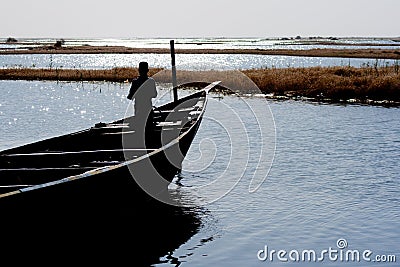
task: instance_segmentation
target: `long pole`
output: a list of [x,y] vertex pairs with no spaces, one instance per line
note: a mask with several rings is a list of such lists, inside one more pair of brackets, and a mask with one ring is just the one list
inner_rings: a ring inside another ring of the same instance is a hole
[[173,90],[174,102],[176,102],[178,100],[177,87],[176,68],[175,63],[175,53],[174,44],[174,40],[170,40],[171,59],[172,71],[172,78]]

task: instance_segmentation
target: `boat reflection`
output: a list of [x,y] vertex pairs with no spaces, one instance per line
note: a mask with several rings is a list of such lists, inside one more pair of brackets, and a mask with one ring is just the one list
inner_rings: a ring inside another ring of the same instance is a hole
[[[95,212],[85,209],[76,211],[70,214],[61,214],[56,211],[35,216],[31,213],[29,217],[19,216],[2,221],[2,229],[7,229],[2,236],[4,242],[0,246],[2,257],[14,259],[19,258],[29,259],[30,265],[34,262],[43,263],[55,258],[62,262],[81,263],[101,263],[108,261],[135,266],[148,266],[163,262],[161,259],[172,252],[187,241],[198,232],[201,225],[201,218],[199,212],[192,208],[168,205],[155,200],[131,208],[127,207],[121,208],[116,207],[113,211]],[[173,197],[177,198],[176,191]]]

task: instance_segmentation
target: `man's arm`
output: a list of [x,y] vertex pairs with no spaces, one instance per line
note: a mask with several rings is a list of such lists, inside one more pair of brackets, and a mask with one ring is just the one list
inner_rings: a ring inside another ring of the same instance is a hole
[[128,99],[131,100],[133,99],[133,97],[137,90],[137,87],[136,80],[133,80],[130,88],[129,93],[127,96]]

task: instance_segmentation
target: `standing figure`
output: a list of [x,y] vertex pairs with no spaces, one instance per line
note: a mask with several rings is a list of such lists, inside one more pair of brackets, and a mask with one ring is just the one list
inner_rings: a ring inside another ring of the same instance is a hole
[[145,130],[146,126],[149,126],[147,122],[151,123],[153,119],[152,98],[155,98],[157,95],[156,84],[154,79],[148,76],[148,72],[149,70],[147,62],[139,62],[139,77],[133,79],[127,98],[131,100],[135,100],[135,125],[137,128],[137,130]]

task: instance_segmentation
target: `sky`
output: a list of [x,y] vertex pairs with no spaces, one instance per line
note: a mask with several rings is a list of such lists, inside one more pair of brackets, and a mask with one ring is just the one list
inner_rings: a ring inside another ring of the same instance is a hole
[[149,38],[217,37],[291,37],[296,36],[309,37],[314,36],[333,37],[400,37],[400,0],[244,0],[148,0],[144,1],[122,0],[71,0],[65,1],[43,0],[15,0],[1,2],[0,30],[0,38],[14,37],[21,38],[130,38],[138,37]]

